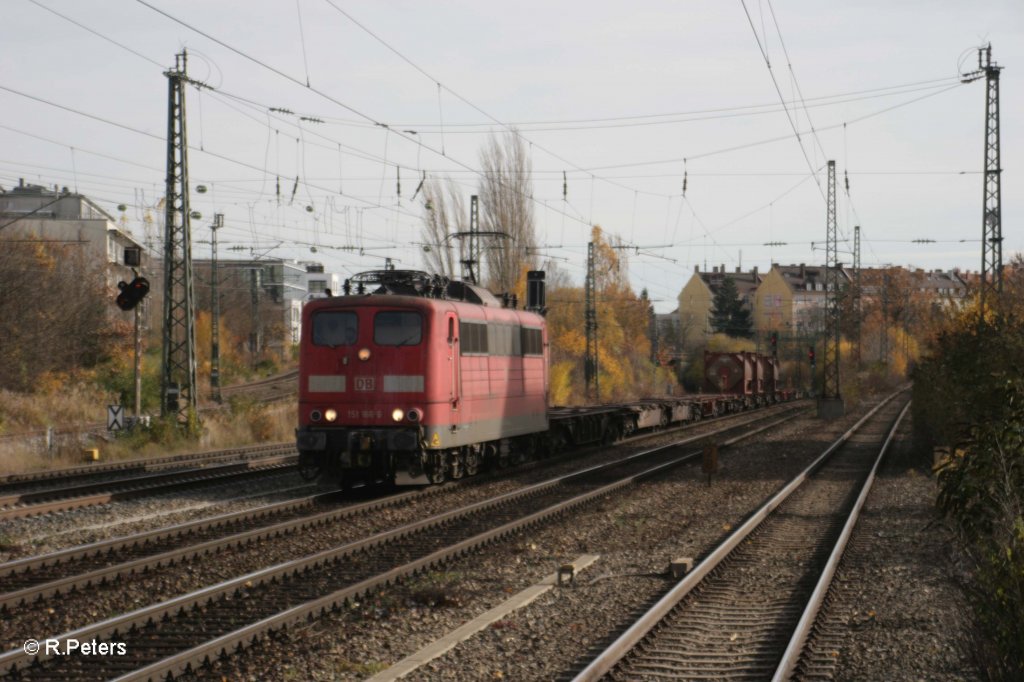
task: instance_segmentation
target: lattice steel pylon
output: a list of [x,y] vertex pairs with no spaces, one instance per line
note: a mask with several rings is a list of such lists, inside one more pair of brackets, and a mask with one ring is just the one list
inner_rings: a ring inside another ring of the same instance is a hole
[[1002,68],[995,65],[991,58],[991,44],[979,51],[979,69],[984,72],[986,80],[986,111],[985,162],[983,204],[983,251],[980,290],[980,306],[983,316],[986,306],[997,300],[1003,289],[1000,178],[1001,174],[999,128],[999,72]]
[[175,69],[164,72],[169,84],[168,108],[167,161],[165,208],[163,338],[162,350],[161,416],[174,415],[179,424],[189,426],[194,424],[197,404],[196,385],[195,322],[188,174],[185,96],[187,54],[183,52],[176,56]]
[[840,318],[839,295],[840,275],[838,257],[835,161],[831,159],[828,163],[827,227],[826,251],[827,255],[825,284],[826,306],[826,325],[823,358],[823,382],[822,399],[828,401],[838,401],[840,397]]
[[861,271],[861,251],[860,226],[854,226],[854,248],[853,261],[854,277],[854,289],[853,312],[855,321],[854,360],[859,369],[861,359],[862,327],[863,305]]
[[585,285],[585,325],[586,347],[584,363],[584,371],[586,390],[586,398],[589,403],[600,399],[597,329],[598,329],[596,306],[595,245],[592,240],[588,245],[587,267]]

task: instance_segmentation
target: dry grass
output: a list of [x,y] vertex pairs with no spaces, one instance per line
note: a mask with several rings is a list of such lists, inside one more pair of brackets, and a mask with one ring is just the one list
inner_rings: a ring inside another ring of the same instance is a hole
[[256,443],[268,443],[294,440],[295,435],[296,419],[296,409],[294,404],[289,401],[267,405],[237,406],[231,410],[206,419],[203,425],[203,433],[200,440],[201,446],[216,449]]
[[13,445],[0,444],[0,473],[6,474],[38,471],[50,469],[71,467],[80,465],[83,461],[82,448],[56,447],[52,453],[47,454],[42,446],[34,447],[21,444]]
[[26,394],[0,390],[0,434],[5,434],[44,429],[49,425],[64,424],[96,424],[105,420],[106,408],[107,404],[117,402],[111,396],[107,396],[96,390],[73,384],[68,384],[48,393]]
[[[290,401],[270,405],[239,403],[224,411],[205,415],[199,441],[173,437],[154,442],[154,434],[143,431],[109,439],[80,437],[63,439],[47,454],[42,437],[31,443],[17,439],[5,443],[0,440],[0,474],[17,473],[78,466],[85,462],[83,449],[99,448],[101,461],[118,461],[257,444],[293,441],[296,422],[295,407]],[[82,401],[81,393],[72,389],[65,400],[58,396],[32,397],[0,395],[0,415],[4,425],[15,423],[17,427],[6,427],[6,433],[41,429],[39,416],[47,414],[63,414],[67,402]],[[94,396],[91,404],[97,404]]]

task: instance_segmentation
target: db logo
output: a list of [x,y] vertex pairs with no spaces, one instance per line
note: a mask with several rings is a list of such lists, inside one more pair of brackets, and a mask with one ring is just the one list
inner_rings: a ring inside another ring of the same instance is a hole
[[371,391],[375,390],[375,381],[374,377],[355,377],[355,391]]

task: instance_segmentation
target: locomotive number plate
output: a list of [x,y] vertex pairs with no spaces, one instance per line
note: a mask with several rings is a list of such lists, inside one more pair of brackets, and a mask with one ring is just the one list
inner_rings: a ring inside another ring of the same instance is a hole
[[355,377],[355,391],[375,391],[375,377]]

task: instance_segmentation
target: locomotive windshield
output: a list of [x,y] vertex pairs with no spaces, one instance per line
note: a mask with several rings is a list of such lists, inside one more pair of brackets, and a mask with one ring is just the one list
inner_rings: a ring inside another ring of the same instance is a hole
[[374,319],[374,342],[379,345],[402,346],[419,344],[422,336],[422,318],[418,312],[404,311],[383,311],[377,313]]
[[358,336],[358,316],[353,312],[326,311],[314,314],[312,322],[313,326],[313,344],[332,347],[352,345],[356,343]]

